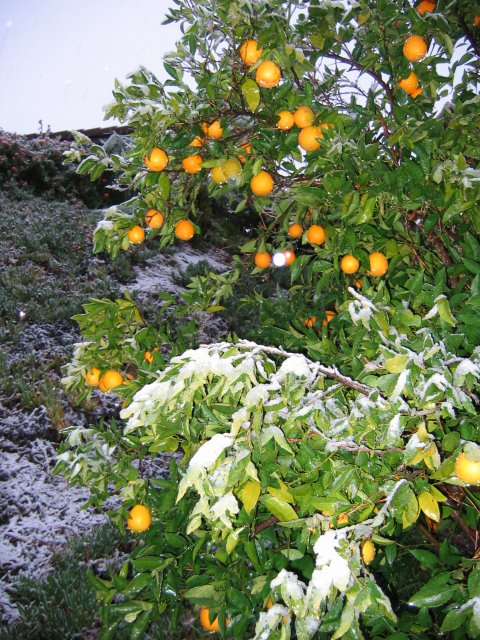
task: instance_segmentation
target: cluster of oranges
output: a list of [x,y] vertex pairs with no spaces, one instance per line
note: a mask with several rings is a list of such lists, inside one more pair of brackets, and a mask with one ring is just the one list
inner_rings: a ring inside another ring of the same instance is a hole
[[[413,63],[421,61],[426,55],[428,48],[427,43],[423,37],[415,34],[408,37],[403,46],[403,54],[408,61]],[[415,72],[411,71],[409,75],[398,83],[398,87],[403,90],[413,99],[417,98],[423,91],[419,84],[419,78]],[[437,4],[432,0],[422,0],[416,7],[417,12],[421,15],[434,12]]]
[[94,367],[87,371],[85,379],[87,386],[99,388],[102,392],[106,393],[124,384],[124,379],[121,373],[115,370],[106,370],[102,376],[99,368]]

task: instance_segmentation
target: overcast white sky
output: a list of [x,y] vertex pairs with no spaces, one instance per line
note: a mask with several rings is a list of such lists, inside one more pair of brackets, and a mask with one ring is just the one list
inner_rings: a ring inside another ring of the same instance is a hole
[[42,0],[0,0],[0,128],[10,132],[29,133],[38,131],[38,121],[42,119],[45,130],[49,124],[52,131],[115,125],[113,120],[104,121],[102,107],[112,101],[112,91],[115,77],[123,82],[129,72],[142,65],[154,72],[160,80],[166,78],[162,63],[164,53],[173,50],[180,33],[176,25],[161,26],[161,22],[171,4],[171,0]]

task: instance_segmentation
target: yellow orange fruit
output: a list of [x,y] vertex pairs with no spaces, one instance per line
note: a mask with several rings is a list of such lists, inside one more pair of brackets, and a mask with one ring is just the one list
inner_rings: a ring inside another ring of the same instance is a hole
[[338,515],[337,520],[337,525],[342,526],[340,525],[344,525],[348,523],[348,516],[346,513],[342,513]]
[[298,223],[294,223],[290,225],[288,229],[288,233],[291,238],[296,239],[300,238],[303,234],[303,230],[302,226]]
[[182,159],[182,166],[185,171],[190,174],[195,174],[201,171],[202,158],[199,154],[195,154]]
[[151,364],[153,361],[153,354],[149,351],[145,351],[144,354],[144,359],[147,363]]
[[271,263],[271,257],[269,253],[267,252],[257,252],[254,257],[254,260],[255,266],[261,269],[267,268]]
[[224,171],[223,166],[217,166],[212,168],[210,172],[210,176],[213,182],[217,184],[223,184],[228,181],[227,180],[227,176],[226,176]]
[[411,71],[411,73],[407,77],[403,79],[398,83],[398,87],[403,90],[408,94],[410,94],[418,88],[419,82],[418,76],[415,72]]
[[388,269],[388,261],[386,257],[383,253],[379,252],[374,252],[369,256],[370,268],[369,275],[376,277],[384,276]]
[[309,316],[304,322],[304,326],[308,328],[312,328],[316,321],[317,321],[317,317],[315,316]]
[[273,605],[273,601],[271,596],[270,595],[265,604],[266,609],[270,609]]
[[281,78],[281,71],[279,67],[275,62],[271,61],[264,61],[257,67],[255,76],[257,82],[261,87],[266,88],[273,88],[280,82]]
[[295,124],[300,128],[304,128],[312,125],[315,117],[313,112],[311,108],[307,106],[299,106],[293,115]]
[[352,255],[348,254],[341,259],[340,267],[343,272],[347,274],[352,274],[359,270],[360,265],[359,260]]
[[185,219],[178,222],[175,227],[175,235],[178,239],[186,241],[190,240],[194,235],[195,231],[194,226],[191,221]]
[[223,166],[223,170],[224,174],[228,180],[233,180],[237,178],[240,174],[242,170],[242,166],[240,162],[237,158],[228,158],[225,162]]
[[144,229],[137,224],[128,230],[127,235],[128,239],[131,244],[138,244],[144,241],[145,235]]
[[113,370],[107,370],[99,380],[99,387],[102,391],[107,392],[115,388],[124,384],[124,379],[120,372]]
[[147,210],[145,217],[145,222],[148,226],[150,228],[154,229],[161,228],[164,223],[164,217],[162,213],[154,209]]
[[417,62],[421,60],[426,54],[428,49],[427,44],[423,37],[416,35],[411,35],[405,42],[403,48],[403,53],[406,59],[412,62]]
[[295,261],[296,257],[296,255],[293,250],[289,249],[283,251],[283,255],[285,256],[285,263],[288,267],[289,266]]
[[257,62],[260,58],[263,51],[263,49],[258,47],[258,43],[255,39],[250,39],[242,43],[240,50],[240,56],[242,60],[247,66],[251,66]]
[[218,119],[211,124],[207,126],[207,130],[206,132],[208,137],[212,139],[218,139],[222,136],[223,132],[223,130]]
[[98,386],[100,378],[100,373],[101,373],[100,369],[93,367],[93,368],[86,372],[86,376],[85,377],[87,386],[96,387]]
[[199,148],[203,147],[204,143],[204,139],[202,137],[198,136],[196,136],[193,141],[188,145],[190,146]]
[[422,93],[423,93],[423,89],[420,87],[417,88],[417,89],[410,94],[411,98],[415,99],[417,97]]
[[363,284],[361,280],[360,279],[356,279],[354,282],[354,285],[357,290],[360,290],[362,288]]
[[[211,633],[219,631],[219,620],[218,616],[210,623],[210,611],[209,607],[202,607],[200,611],[199,617],[201,625],[205,630]],[[230,622],[230,618],[226,618],[226,625],[228,626]]]
[[366,540],[362,545],[361,550],[362,558],[365,564],[369,564],[373,561],[376,552],[374,544],[371,540]]
[[266,196],[270,194],[273,189],[274,183],[273,179],[267,171],[261,170],[257,175],[252,177],[250,184],[251,189],[254,194],[260,196]]
[[277,114],[279,119],[276,125],[279,129],[283,131],[287,131],[291,129],[295,123],[293,114],[287,110],[282,110]]
[[421,15],[428,12],[432,12],[434,11],[436,7],[436,3],[432,0],[420,0],[422,1],[418,4],[416,8],[418,13]]
[[325,312],[325,317],[323,321],[322,322],[322,326],[326,326],[336,315],[335,311],[327,310]]
[[473,27],[475,28],[479,26],[480,24],[480,15],[476,15],[474,18],[473,23]]
[[299,133],[298,138],[298,143],[300,147],[306,151],[315,151],[320,148],[321,144],[318,140],[323,138],[323,134],[321,132],[321,127],[312,125],[304,127]]
[[476,461],[468,460],[465,453],[461,453],[457,458],[455,464],[455,474],[459,480],[468,485],[480,486],[480,461]]
[[320,245],[325,242],[326,236],[324,228],[320,225],[313,224],[309,227],[307,231],[307,240],[312,244]]
[[145,156],[145,164],[150,171],[161,172],[168,164],[168,157],[165,151],[159,148],[154,147],[149,155]]
[[137,504],[130,510],[129,515],[130,516],[127,520],[127,525],[129,529],[135,532],[143,532],[149,529],[151,525],[152,521],[152,517],[150,511],[145,505]]

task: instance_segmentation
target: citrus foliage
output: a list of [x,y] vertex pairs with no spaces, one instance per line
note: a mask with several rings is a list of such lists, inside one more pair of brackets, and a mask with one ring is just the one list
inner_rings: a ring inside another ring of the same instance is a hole
[[[231,273],[194,279],[177,314],[202,308],[212,313],[226,306],[243,269],[264,276],[277,266],[291,271],[288,294],[267,300],[252,292],[247,303],[260,310],[261,325],[250,334],[257,340],[217,344],[184,351],[169,331],[144,328],[132,301],[93,301],[79,320],[88,343],[79,346],[65,382],[91,393],[86,377],[93,368],[136,373],[115,391],[123,400],[123,424],[71,430],[56,467],[72,480],[92,486],[92,502],[101,505],[111,486],[122,496],[123,507],[112,516],[123,526],[136,504],[153,519],[121,573],[110,581],[96,580],[108,637],[126,620],[135,638],[166,610],[176,620],[186,601],[202,608],[202,624],[230,638],[276,639],[437,637],[440,631],[461,639],[480,634],[480,575],[476,565],[479,498],[476,489],[480,461],[478,409],[480,268],[478,59],[479,43],[471,3],[423,2],[421,7],[389,2],[246,2],[177,0],[166,21],[180,21],[184,36],[163,64],[171,79],[162,84],[143,67],[131,75],[128,87],[117,83],[108,113],[133,126],[132,144],[126,157],[89,154],[78,169],[97,177],[106,166],[119,171],[119,182],[138,192],[127,204],[109,210],[95,232],[96,251],[109,250],[113,256],[135,242],[128,236],[152,208],[162,214],[162,225],[145,228],[146,237],[159,237],[161,246],[199,234],[196,197],[207,180],[210,194],[227,196],[236,215],[252,206],[258,213],[258,236],[242,246]],[[184,456],[171,462],[169,479],[146,479],[137,460],[178,451]],[[170,360],[151,349],[161,341],[169,345]]]

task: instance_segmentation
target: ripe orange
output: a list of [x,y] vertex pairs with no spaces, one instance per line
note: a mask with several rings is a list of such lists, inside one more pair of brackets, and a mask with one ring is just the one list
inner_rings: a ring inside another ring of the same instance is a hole
[[202,163],[202,158],[199,154],[195,154],[187,157],[182,160],[182,166],[185,171],[190,174],[195,174],[200,172]]
[[242,170],[242,166],[240,162],[237,158],[228,158],[225,162],[223,166],[223,172],[228,180],[233,180],[237,178],[240,174]]
[[383,253],[379,252],[374,252],[369,256],[370,268],[369,275],[377,277],[382,276],[387,272],[388,268],[388,261],[386,257]]
[[128,230],[127,236],[130,243],[134,244],[138,244],[144,241],[145,235],[144,229],[137,224]]
[[322,325],[323,327],[327,325],[336,315],[335,311],[327,310],[325,312],[325,317],[322,323]]
[[304,322],[304,326],[308,328],[314,327],[313,326],[317,320],[317,317],[315,316],[311,316],[307,318],[306,319]]
[[143,532],[149,529],[152,523],[152,519],[150,511],[147,507],[143,505],[137,504],[131,509],[129,513],[130,517],[127,521],[127,525],[129,529],[135,532]]
[[342,271],[347,274],[352,274],[359,270],[360,265],[359,260],[352,255],[348,254],[342,258],[340,265]]
[[193,141],[189,144],[189,146],[201,148],[204,144],[204,139],[199,136],[196,136]]
[[302,226],[298,223],[294,223],[290,225],[288,229],[288,233],[291,238],[296,239],[300,238],[303,234],[303,230]]
[[162,213],[154,209],[151,209],[146,212],[145,221],[148,226],[153,229],[161,228],[164,222],[164,217]]
[[403,49],[403,53],[406,59],[412,62],[417,62],[421,60],[426,54],[428,49],[427,44],[423,37],[416,35],[412,35],[405,41]]
[[147,363],[151,364],[153,361],[153,354],[149,351],[145,351],[144,354],[144,359]]
[[398,87],[404,90],[407,94],[411,94],[413,92],[418,88],[419,82],[418,75],[414,72],[412,70],[408,77],[404,78],[398,83]]
[[[211,632],[219,632],[219,620],[218,616],[210,623],[210,611],[209,607],[201,607],[199,617],[201,625],[206,631]],[[227,627],[230,621],[227,617],[226,621]]]
[[223,132],[223,130],[218,119],[211,124],[207,126],[207,136],[213,139],[218,139],[222,136]]
[[360,279],[356,279],[354,282],[354,285],[357,290],[360,290],[362,288],[363,284],[361,280]]
[[283,131],[287,131],[291,129],[295,123],[293,114],[287,110],[283,110],[278,113],[279,120],[276,125],[279,129]]
[[304,128],[312,125],[315,117],[313,112],[311,108],[307,106],[301,106],[297,108],[294,114],[294,121],[296,125],[300,128]]
[[255,176],[253,176],[250,182],[250,186],[254,194],[260,196],[266,196],[270,194],[273,189],[274,183],[273,179],[269,173],[263,170],[262,170]]
[[314,151],[320,148],[320,144],[319,139],[323,139],[323,135],[321,132],[321,127],[312,125],[304,127],[299,133],[298,138],[298,145],[306,151]]
[[100,369],[94,367],[90,370],[86,372],[86,382],[87,386],[96,387],[98,386],[101,372]]
[[270,609],[273,605],[273,601],[271,596],[270,595],[265,604],[266,609]]
[[340,513],[337,518],[337,525],[344,525],[348,523],[348,515],[345,513]]
[[257,62],[261,56],[263,49],[258,47],[258,43],[256,40],[250,39],[242,44],[240,48],[240,56],[242,60],[247,66],[251,66]]
[[324,243],[326,236],[324,228],[322,226],[314,224],[309,227],[307,231],[307,240],[312,244],[320,245]]
[[210,176],[213,182],[217,184],[222,184],[226,182],[227,182],[227,176],[226,176],[224,171],[223,166],[216,166],[218,167],[213,167],[210,172]]
[[175,236],[180,239],[186,241],[190,240],[194,235],[195,231],[194,226],[191,221],[185,219],[178,222],[175,227]]
[[154,147],[151,152],[150,155],[145,157],[145,164],[149,170],[153,171],[158,172],[162,171],[168,164],[168,157],[166,153],[161,148]]
[[281,71],[279,67],[275,62],[271,61],[263,61],[258,67],[256,71],[256,80],[259,85],[264,88],[272,88],[276,86],[281,80]]
[[423,88],[419,87],[417,89],[410,94],[410,97],[414,99],[423,92]]
[[473,23],[473,27],[475,28],[479,26],[480,24],[480,15],[476,15],[474,18]]
[[289,249],[283,251],[283,255],[285,256],[285,263],[288,267],[289,266],[295,261],[296,257],[296,255],[293,250]]
[[243,163],[247,163],[248,157],[251,153],[251,146],[250,142],[247,141],[240,144],[241,151],[239,155],[238,156],[239,160]]
[[107,392],[115,388],[124,384],[124,380],[122,375],[118,371],[114,370],[107,370],[103,375],[99,381],[99,387],[102,391]]
[[476,461],[468,460],[465,453],[461,453],[456,460],[455,465],[455,473],[458,479],[464,483],[469,485],[473,485],[477,486],[480,485],[480,461]]
[[371,540],[367,540],[362,544],[361,551],[362,558],[365,564],[369,564],[373,561],[376,552],[374,544]]
[[254,257],[254,262],[257,267],[261,269],[267,268],[271,263],[271,257],[269,253],[267,252],[257,252]]
[[417,6],[416,8],[418,13],[422,15],[423,14],[427,12],[432,12],[434,11],[436,7],[436,3],[432,0],[421,0],[421,1]]

